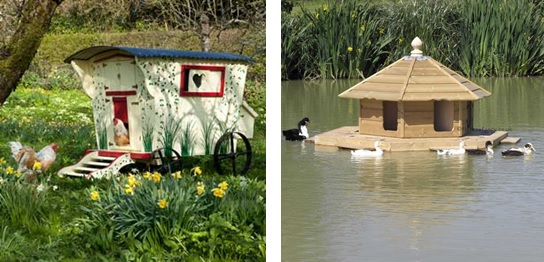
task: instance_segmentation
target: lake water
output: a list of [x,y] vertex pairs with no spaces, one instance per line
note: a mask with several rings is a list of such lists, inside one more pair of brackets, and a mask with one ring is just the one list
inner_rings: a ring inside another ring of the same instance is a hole
[[[496,145],[494,157],[467,156],[438,157],[435,152],[386,153],[380,158],[353,159],[349,151],[315,145],[308,142],[285,142],[279,131],[277,140],[281,141],[282,197],[281,201],[282,235],[281,251],[282,261],[542,261],[544,253],[544,142],[544,78],[495,78],[472,80],[491,92],[491,96],[475,103],[474,127],[509,131],[510,136],[521,137],[520,147],[524,142],[532,142],[537,151],[534,156],[504,158],[499,153],[511,145]],[[338,98],[339,94],[360,80],[344,80],[314,83],[298,81],[283,82],[281,91],[282,129],[295,128],[298,121],[305,116],[310,118],[309,132],[311,136],[343,126],[356,126],[358,101]]]

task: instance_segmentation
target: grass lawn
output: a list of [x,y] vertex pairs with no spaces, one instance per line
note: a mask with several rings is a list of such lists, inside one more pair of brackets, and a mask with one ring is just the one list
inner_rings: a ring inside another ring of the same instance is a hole
[[[0,261],[162,261],[176,259],[192,261],[237,261],[241,260],[264,261],[266,248],[266,212],[264,119],[256,124],[255,138],[251,140],[254,156],[252,167],[246,176],[220,176],[214,171],[211,156],[204,156],[184,158],[184,168],[181,172],[172,174],[147,173],[139,175],[121,175],[109,180],[90,180],[57,176],[56,172],[62,167],[74,164],[82,157],[86,149],[96,148],[96,144],[90,99],[81,90],[51,90],[18,88],[0,109],[0,179]],[[37,150],[51,143],[58,143],[57,160],[53,166],[35,180],[29,181],[15,171],[17,166],[8,146],[8,141],[18,141]]]

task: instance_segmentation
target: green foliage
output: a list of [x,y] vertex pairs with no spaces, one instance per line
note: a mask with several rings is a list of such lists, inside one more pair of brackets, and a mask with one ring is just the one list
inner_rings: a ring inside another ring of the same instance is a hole
[[383,5],[385,21],[387,25],[387,31],[391,38],[395,39],[386,49],[391,50],[390,55],[385,65],[396,61],[402,57],[410,54],[412,48],[410,43],[416,36],[424,41],[424,55],[430,56],[444,64],[455,64],[459,58],[458,49],[458,43],[460,39],[460,33],[459,29],[461,22],[460,15],[456,9],[458,5],[457,1],[439,0],[417,0],[415,1],[394,1]]
[[[265,219],[265,156],[264,130],[256,128],[258,153],[254,166],[247,175],[248,179],[241,177],[220,177],[213,173],[212,156],[183,157],[184,167],[201,166],[203,170],[210,170],[205,177],[193,177],[185,169],[181,180],[175,179],[169,174],[163,177],[159,185],[146,180],[146,191],[134,191],[136,195],[126,196],[123,187],[128,178],[122,177],[118,180],[89,180],[55,176],[56,172],[62,167],[74,164],[84,155],[85,150],[96,146],[90,99],[80,90],[51,90],[18,88],[0,109],[0,131],[3,135],[0,140],[0,200],[0,261],[176,261],[181,257],[188,261],[227,261],[238,260],[263,261],[266,248]],[[19,141],[37,150],[53,141],[59,145],[56,162],[47,173],[28,183],[24,177],[16,175],[16,164],[7,145],[7,141]],[[101,207],[89,199],[89,192],[95,189],[101,192],[101,196],[111,195],[109,199],[124,208]],[[229,185],[226,195],[220,200],[209,191],[225,179]],[[189,206],[195,199],[195,186],[200,180],[206,185],[206,193],[194,207]],[[158,208],[156,197],[164,196],[170,210]],[[93,210],[93,216],[82,210]],[[104,214],[116,214],[115,219]],[[139,193],[146,194],[132,199]],[[99,224],[97,220],[109,221]],[[162,195],[155,189],[162,189]],[[95,231],[88,231],[94,225]],[[149,225],[153,230],[145,230]],[[177,225],[183,225],[182,231]]]
[[[112,181],[112,186],[102,190],[92,186],[87,192],[88,204],[82,207],[86,217],[80,220],[85,230],[97,234],[87,235],[84,240],[92,247],[109,253],[116,248],[131,250],[132,255],[137,257],[146,254],[152,257],[163,258],[174,254],[181,257],[199,256],[204,259],[241,259],[264,260],[265,210],[265,187],[263,182],[237,177],[228,177],[222,181],[212,177],[193,176],[188,173],[176,173],[163,176],[157,173],[145,173],[141,176],[131,176]],[[221,190],[222,194],[215,192]],[[200,186],[203,191],[199,191]]]
[[424,42],[423,50],[425,55],[429,55],[452,69],[461,71],[468,76],[516,76],[539,75],[544,73],[544,40],[540,36],[544,34],[543,4],[528,0],[511,1],[497,0],[486,2],[469,0],[449,1],[413,0],[415,1],[388,1],[369,4],[373,1],[344,1],[340,4],[324,4],[317,8],[309,9],[302,7],[301,12],[293,15],[282,15],[282,79],[313,78],[346,78],[357,77],[359,72],[364,78],[411,52],[410,41],[417,36]]
[[462,0],[460,7],[460,12],[464,18],[460,31],[461,35],[460,48],[460,67],[463,73],[469,76],[518,76],[535,75],[544,73],[544,34],[544,18],[537,6],[529,1],[511,1],[497,0],[489,1],[484,4],[471,0]]
[[[289,61],[293,59],[301,59],[304,63],[304,77],[345,78],[357,77],[361,75],[366,76],[377,70],[376,65],[380,65],[386,59],[388,54],[385,48],[392,40],[383,26],[382,15],[379,9],[367,2],[360,3],[355,0],[351,0],[336,4],[323,4],[322,7],[313,11],[302,9],[301,23],[295,22],[291,17],[282,25],[282,29],[289,30],[281,37],[285,42],[282,47],[286,53],[281,57],[287,59],[286,63],[301,63]],[[290,54],[289,47],[301,49],[300,55]],[[291,38],[290,32],[295,34],[295,38]],[[283,77],[290,77],[286,73]],[[307,40],[302,42],[299,40]]]

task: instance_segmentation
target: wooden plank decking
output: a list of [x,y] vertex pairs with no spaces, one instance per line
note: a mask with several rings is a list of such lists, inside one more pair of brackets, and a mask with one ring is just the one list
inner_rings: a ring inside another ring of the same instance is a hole
[[306,141],[314,143],[317,145],[331,146],[348,149],[354,149],[373,148],[375,141],[379,140],[382,142],[380,147],[385,151],[395,152],[410,151],[426,151],[444,148],[454,148],[458,147],[461,140],[465,140],[465,149],[485,148],[485,142],[490,141],[496,146],[503,140],[508,137],[508,133],[503,131],[475,130],[468,135],[462,137],[440,138],[399,138],[363,135],[359,134],[357,126],[345,126],[311,137]]

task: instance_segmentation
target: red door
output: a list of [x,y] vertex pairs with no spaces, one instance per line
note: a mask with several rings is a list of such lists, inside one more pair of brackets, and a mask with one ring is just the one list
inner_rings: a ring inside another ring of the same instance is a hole
[[128,128],[128,119],[127,102],[127,98],[125,97],[113,97],[114,117],[120,119]]

